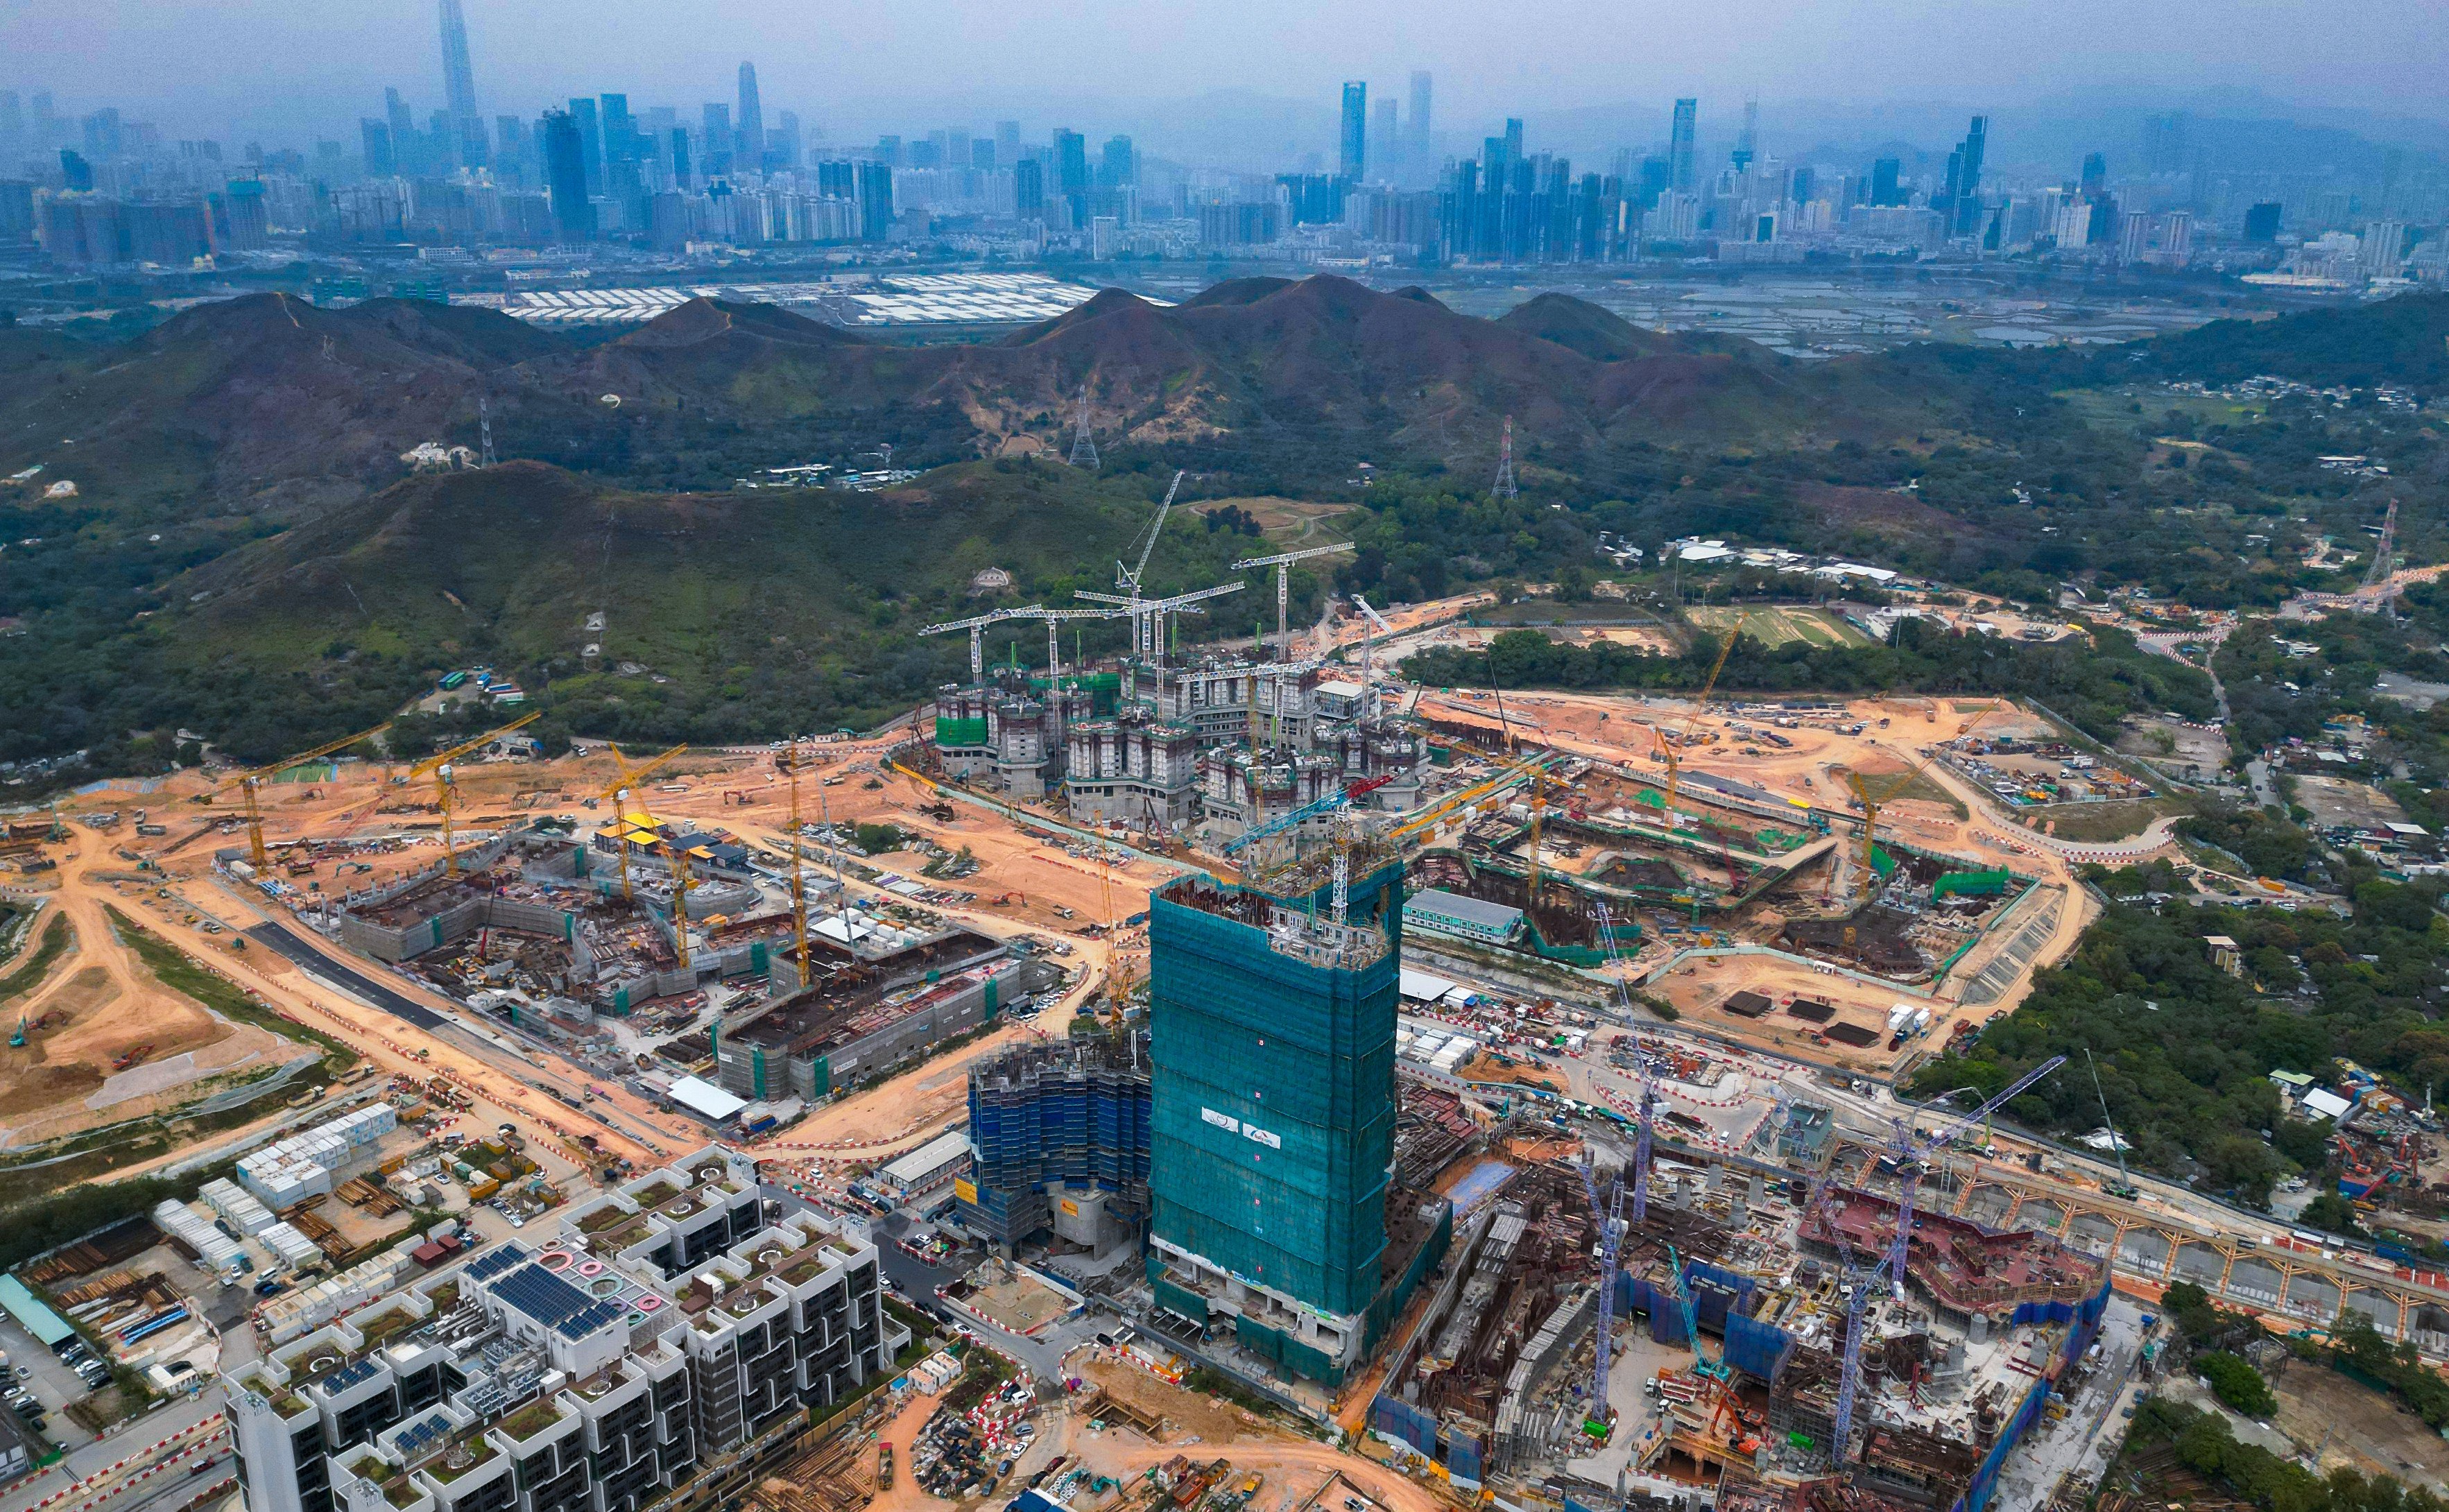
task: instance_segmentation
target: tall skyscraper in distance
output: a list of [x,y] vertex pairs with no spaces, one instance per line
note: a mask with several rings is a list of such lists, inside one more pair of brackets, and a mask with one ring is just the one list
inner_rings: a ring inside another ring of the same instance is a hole
[[465,21],[461,0],[439,0],[440,39],[447,107],[452,121],[459,165],[471,168],[483,166],[489,159],[483,121],[478,112]]
[[766,148],[765,131],[756,73],[753,63],[742,61],[738,71],[737,166],[742,173],[762,168]]
[[2281,201],[2256,202],[2247,211],[2244,222],[2244,240],[2249,243],[2271,244],[2276,242],[2282,222],[2283,206]]
[[605,186],[603,142],[597,103],[592,97],[576,97],[569,101],[569,111],[578,134],[585,184],[589,194],[602,194]]
[[1117,189],[1130,186],[1138,183],[1138,161],[1133,141],[1128,135],[1117,135],[1109,139],[1103,145],[1098,179],[1100,188]]
[[634,120],[630,113],[626,93],[607,93],[599,96],[600,126],[604,152],[607,164],[632,160],[638,155]]
[[1392,178],[1396,167],[1406,156],[1399,127],[1398,102],[1391,95],[1377,102],[1371,125],[1371,136],[1377,144],[1381,177]]
[[1085,226],[1087,222],[1087,200],[1090,179],[1085,151],[1085,139],[1079,132],[1059,128],[1053,135],[1056,190],[1070,216],[1063,228],[1073,229]]
[[1523,120],[1519,118],[1506,118],[1504,136],[1506,158],[1509,165],[1518,165],[1525,161],[1525,132]]
[[1367,92],[1365,81],[1346,81],[1342,87],[1340,143],[1339,173],[1348,181],[1359,184],[1365,178]]
[[1873,162],[1868,193],[1868,203],[1875,206],[1891,206],[1904,204],[1900,184],[1900,159],[1890,157],[1877,159]]
[[360,125],[364,171],[368,177],[379,178],[391,176],[395,170],[389,129],[385,122],[370,117],[361,119]]
[[995,162],[1008,166],[1013,165],[1021,161],[1021,129],[1018,121],[997,121],[995,128]]
[[1739,174],[1747,171],[1757,157],[1757,131],[1758,99],[1745,99],[1743,123],[1731,159],[1732,165]]
[[1952,236],[1970,236],[1979,227],[1981,206],[1978,192],[1986,148],[1987,116],[1974,116],[1967,134],[1950,158],[1946,196]]
[[1410,89],[1408,127],[1411,160],[1417,172],[1434,169],[1435,164],[1432,137],[1432,74],[1426,70],[1415,70],[1410,76]]
[[550,204],[558,239],[567,245],[591,241],[595,227],[594,209],[590,199],[582,129],[573,112],[548,109],[539,123]]
[[2092,152],[2086,155],[2082,162],[2079,183],[2080,192],[2087,196],[2094,196],[2106,191],[2106,155],[2101,152]]
[[1691,193],[1695,183],[1696,161],[1697,98],[1680,98],[1674,103],[1668,158],[1672,189],[1679,193]]
[[720,103],[705,103],[702,108],[701,146],[703,157],[701,171],[708,178],[728,176],[734,145],[730,106]]
[[688,136],[685,128],[674,126],[668,133],[671,173],[673,187],[686,192],[694,187]]
[[422,165],[418,139],[412,111],[396,88],[386,87],[385,91],[386,122],[389,132],[395,172],[413,172]]
[[1036,157],[1023,158],[1013,165],[1015,207],[1015,215],[1022,220],[1042,219],[1046,213],[1044,163]]

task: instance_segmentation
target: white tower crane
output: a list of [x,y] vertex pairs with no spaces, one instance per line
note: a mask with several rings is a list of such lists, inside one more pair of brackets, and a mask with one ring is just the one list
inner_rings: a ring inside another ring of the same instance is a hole
[[923,637],[967,630],[970,636],[970,677],[972,687],[982,683],[982,630],[987,626],[1010,619],[1034,616],[1043,611],[1040,606],[1030,606],[1025,608],[996,610],[986,614],[923,627],[916,633]]
[[1231,564],[1231,570],[1238,571],[1275,567],[1276,574],[1280,654],[1288,661],[1291,657],[1287,629],[1288,594],[1288,568],[1292,563],[1335,552],[1354,550],[1349,542],[1309,548],[1270,555],[1242,559]]

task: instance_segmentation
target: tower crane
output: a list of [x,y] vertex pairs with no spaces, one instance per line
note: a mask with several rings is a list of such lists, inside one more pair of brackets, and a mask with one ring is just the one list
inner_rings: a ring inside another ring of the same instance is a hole
[[430,757],[413,766],[407,775],[410,782],[429,775],[435,779],[445,854],[446,875],[455,878],[459,871],[453,832],[453,814],[455,799],[455,763],[459,758],[541,719],[543,710],[536,710]]
[[1291,656],[1287,624],[1288,603],[1288,567],[1293,563],[1336,552],[1355,550],[1351,543],[1346,542],[1308,548],[1274,554],[1242,559],[1229,565],[1234,572],[1271,567],[1276,568],[1276,579],[1280,655],[1288,661]]
[[1177,472],[1148,530],[1134,565],[1126,568],[1118,559],[1116,587],[1127,591],[1135,602],[1144,596],[1142,591],[1144,573],[1187,471]]
[[[631,766],[617,746],[607,743],[606,747],[611,754],[622,775],[597,796],[598,801],[611,801],[614,805],[614,821],[624,899],[633,897],[628,863],[629,847],[627,832],[632,825],[628,804],[635,787],[647,776],[667,765],[687,749],[686,744],[677,745],[638,766]],[[640,809],[640,816],[651,828],[652,815]]]
[[[1858,773],[1848,770],[1844,781],[1863,809],[1861,863],[1866,879],[1877,879],[1873,862],[1876,830],[1880,812],[1935,763],[1944,746],[1944,743],[1932,746],[1929,753],[1899,775],[1874,783],[1865,783]],[[2005,705],[2004,699],[1997,699],[1960,728],[1953,739],[1964,738]]]
[[1041,606],[1025,607],[999,609],[981,615],[927,626],[916,631],[920,636],[930,636],[966,630],[970,638],[970,679],[973,687],[983,683],[982,631],[985,627],[1010,619],[1032,616]]
[[1185,612],[1205,613],[1198,606],[1205,601],[1241,591],[1247,585],[1236,582],[1152,600],[1139,597],[1079,591],[1073,596],[1086,601],[1117,607],[1112,612],[1128,614],[1132,624],[1132,649],[1135,654],[1153,655],[1162,667],[1164,651],[1163,615]]
[[1356,592],[1349,596],[1365,616],[1363,649],[1364,717],[1374,718],[1378,711],[1377,693],[1374,681],[1374,634],[1380,631],[1392,634],[1392,628],[1379,611],[1360,594]]
[[1664,813],[1665,828],[1671,835],[1676,829],[1675,805],[1679,790],[1683,743],[1688,740],[1707,708],[1707,702],[1749,614],[1746,611],[1740,613],[1724,637],[1719,653],[1689,714],[1672,743],[1667,739],[1664,732],[1653,727],[1653,747],[1668,768]]
[[1830,1452],[1832,1468],[1841,1468],[1847,1459],[1853,1421],[1859,1391],[1864,1317],[1871,1298],[1893,1262],[1893,1255],[1883,1255],[1878,1265],[1865,1271],[1848,1267],[1847,1323]]
[[[224,779],[211,790],[217,792],[235,786],[241,791],[249,842],[249,860],[260,876],[268,865],[268,854],[263,836],[258,795],[260,786],[288,769],[381,735],[391,727],[389,721],[367,730]],[[201,795],[199,802],[209,802],[210,794]]]
[[1893,1119],[1889,1150],[1897,1162],[1899,1189],[1897,1226],[1888,1248],[1886,1264],[1897,1298],[1903,1301],[1908,1269],[1908,1246],[1913,1226],[1917,1190],[1924,1163],[2005,1104],[2067,1063],[2068,1057],[2060,1054],[2034,1068],[1970,1113],[1926,1135],[1916,1133],[1904,1119]]
[[805,766],[800,741],[795,737],[776,762],[787,780],[789,834],[791,863],[790,886],[793,909],[795,941],[801,982],[805,985],[812,974],[807,943],[807,914],[800,841],[800,776]]
[[1722,1358],[1712,1361],[1703,1351],[1698,1326],[1697,1309],[1684,1277],[1684,1265],[1673,1246],[1667,1247],[1675,1291],[1688,1344],[1695,1355],[1694,1372],[1724,1382],[1729,1378],[1732,1370]]
[[1587,1153],[1577,1169],[1591,1207],[1599,1241],[1599,1282],[1591,1408],[1583,1425],[1587,1434],[1604,1444],[1612,1429],[1609,1417],[1608,1383],[1611,1360],[1615,1282],[1620,1260],[1621,1244],[1628,1229],[1621,1215],[1624,1191],[1620,1175],[1611,1183],[1608,1201],[1603,1205],[1591,1160]]
[[[1636,1149],[1633,1162],[1632,1222],[1637,1225],[1646,1222],[1649,1180],[1654,1138],[1654,1116],[1658,1095],[1655,1072],[1642,1054],[1636,1035],[1634,1047],[1635,1060],[1641,1077],[1636,1120]],[[1621,966],[1611,914],[1604,901],[1598,903],[1602,940],[1610,966]],[[1631,1019],[1630,987],[1625,976],[1616,977],[1620,1006],[1628,1022]]]

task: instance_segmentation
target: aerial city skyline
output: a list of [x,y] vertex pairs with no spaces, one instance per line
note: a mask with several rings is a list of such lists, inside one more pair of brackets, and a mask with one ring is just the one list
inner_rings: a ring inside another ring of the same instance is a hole
[[628,0],[15,0],[0,32],[0,1512],[2449,1512],[2449,8],[2434,0],[1744,0],[1633,10],[1607,0],[947,0],[914,8]]
[[436,0],[440,105],[394,84],[350,137],[318,136],[312,146],[164,136],[120,104],[67,110],[48,89],[0,88],[0,236],[35,241],[64,263],[179,262],[215,254],[266,252],[277,231],[345,243],[401,242],[627,250],[669,256],[693,249],[928,245],[1009,258],[1353,257],[1417,266],[1624,262],[1704,253],[1723,262],[1780,264],[1816,257],[2023,256],[2092,265],[2181,269],[2200,260],[2266,278],[2324,282],[2397,278],[2439,263],[2405,229],[2436,218],[2449,185],[2436,157],[2382,143],[2318,166],[2223,122],[2171,109],[2144,115],[2138,137],[2050,164],[1997,150],[1987,112],[1970,113],[1948,143],[1876,142],[1861,147],[1780,143],[1761,127],[1762,103],[1673,99],[1664,138],[1573,151],[1536,141],[1516,115],[1481,139],[1440,119],[1433,73],[1417,68],[1391,87],[1348,79],[1334,103],[1333,140],[1260,165],[1151,149],[1126,131],[1092,139],[1065,119],[1029,127],[1010,117],[839,140],[815,116],[762,101],[754,59],[742,59],[724,100],[639,106],[614,87],[518,111],[481,107],[463,0]]

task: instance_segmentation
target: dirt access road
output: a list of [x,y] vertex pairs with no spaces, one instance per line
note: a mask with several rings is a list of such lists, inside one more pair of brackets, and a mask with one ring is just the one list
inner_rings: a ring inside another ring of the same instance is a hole
[[[163,983],[111,925],[108,911],[112,905],[139,923],[167,936],[180,924],[147,908],[159,881],[116,855],[120,836],[71,824],[51,894],[58,917],[67,920],[73,942],[13,1010],[10,1028],[22,1018],[29,1040],[23,1048],[0,1047],[0,1144],[25,1145],[161,1111],[186,1099],[185,1088],[236,1067],[277,1063],[296,1052],[278,1037],[256,1027],[224,1019]],[[112,1062],[132,1051],[141,1053],[135,1065],[115,1074]]]

